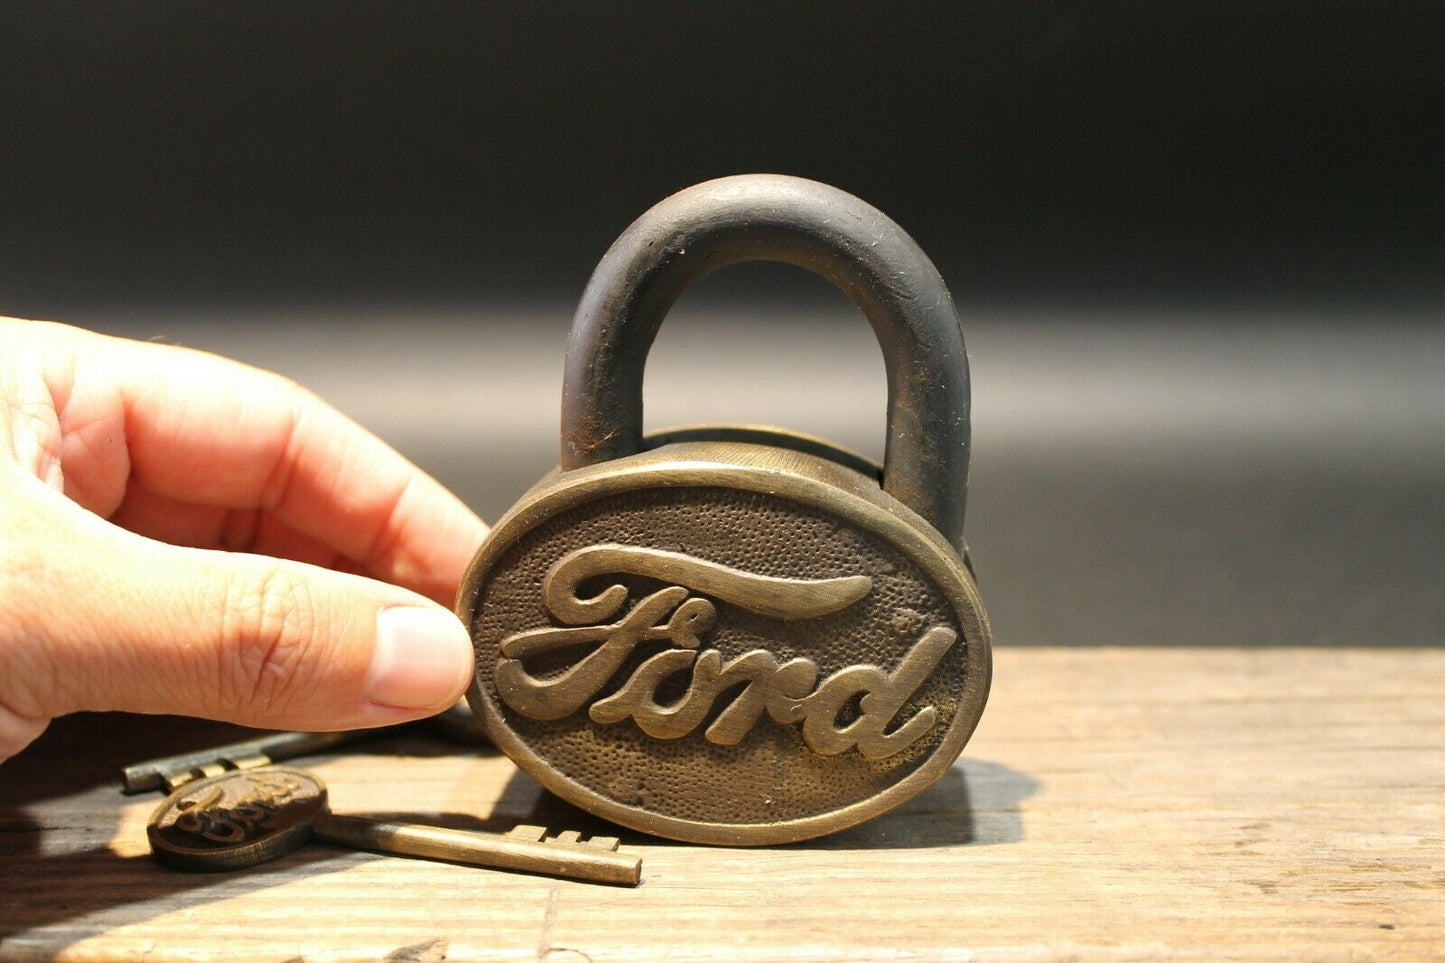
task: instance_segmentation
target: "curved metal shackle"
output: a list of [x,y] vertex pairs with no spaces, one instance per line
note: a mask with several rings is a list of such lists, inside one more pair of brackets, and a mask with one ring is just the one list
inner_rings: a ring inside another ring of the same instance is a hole
[[888,399],[883,488],[930,523],[961,552],[970,444],[970,382],[961,326],[949,292],[932,262],[901,228],[875,208],[842,191],[810,180],[780,175],[741,175],[704,182],[662,200],[628,227],[601,259],[580,301],[569,337],[563,392],[561,468],[566,471],[637,453],[643,448],[642,388],[646,357],[667,311],[692,283],[723,266],[753,260],[785,262],[810,270],[840,288],[868,318],[883,352],[887,372]]

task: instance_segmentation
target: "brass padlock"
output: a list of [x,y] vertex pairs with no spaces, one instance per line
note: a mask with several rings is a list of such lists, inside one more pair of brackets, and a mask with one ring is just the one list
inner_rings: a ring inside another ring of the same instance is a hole
[[[836,189],[793,177],[757,175],[708,181],[663,200],[626,229],[600,262],[579,304],[568,346],[562,409],[562,462],[499,521],[474,558],[459,593],[458,613],[473,635],[478,671],[468,698],[498,746],[541,784],[574,804],[631,828],[684,841],[733,845],[779,844],[842,830],[893,809],[939,779],[955,761],[979,720],[990,688],[989,625],[963,553],[962,525],[970,441],[968,368],[959,320],[940,274],[911,238],[876,209]],[[863,310],[878,337],[888,368],[888,429],[883,468],[817,439],[772,429],[711,426],[642,437],[642,386],[645,358],[667,310],[693,281],[725,265],[751,260],[781,261],[804,267],[837,285]]]

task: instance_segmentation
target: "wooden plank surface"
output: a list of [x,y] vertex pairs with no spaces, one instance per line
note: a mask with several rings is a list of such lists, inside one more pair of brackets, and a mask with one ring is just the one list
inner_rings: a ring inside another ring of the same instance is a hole
[[[236,959],[789,960],[1153,958],[1445,959],[1445,652],[1441,650],[1004,649],[997,653],[994,696],[965,758],[940,783],[895,814],[830,839],[768,850],[705,849],[624,835],[624,847],[644,856],[644,885],[632,891],[311,846],[274,864],[233,875],[191,875],[159,868],[146,855],[144,824],[160,796],[121,797],[115,782],[119,763],[231,737],[236,729],[182,720],[88,715],[59,721],[40,744],[0,768],[0,959]],[[520,821],[601,831],[602,825],[548,795],[492,751],[446,744],[417,733],[306,761],[329,784],[335,812],[395,812],[457,826],[503,828]]]

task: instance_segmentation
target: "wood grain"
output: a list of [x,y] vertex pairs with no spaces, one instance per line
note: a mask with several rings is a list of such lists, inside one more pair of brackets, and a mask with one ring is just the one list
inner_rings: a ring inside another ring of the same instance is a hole
[[[95,716],[61,720],[40,743],[0,769],[0,959],[274,959],[821,960],[940,959],[1445,959],[1445,650],[1006,649],[997,652],[994,697],[963,760],[936,786],[891,816],[826,840],[767,850],[715,850],[624,836],[624,846],[644,856],[644,883],[636,890],[616,889],[312,846],[277,863],[236,875],[192,875],[161,869],[147,858],[143,824],[160,797],[121,797],[116,790],[120,763],[238,734],[233,728],[171,719]],[[604,825],[553,799],[494,752],[443,744],[416,733],[305,761],[330,784],[334,811],[401,813],[450,825],[501,828],[519,821],[601,830]]]

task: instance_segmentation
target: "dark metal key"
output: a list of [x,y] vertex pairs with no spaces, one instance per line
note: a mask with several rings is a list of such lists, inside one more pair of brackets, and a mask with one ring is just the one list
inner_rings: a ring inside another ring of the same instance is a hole
[[269,766],[282,761],[323,752],[344,745],[381,736],[414,726],[424,726],[452,741],[475,744],[487,743],[487,739],[479,722],[464,702],[432,718],[416,723],[372,729],[337,732],[283,732],[225,745],[153,759],[125,767],[123,771],[122,792],[128,794],[157,790],[172,792],[192,780],[220,775],[226,772]]

